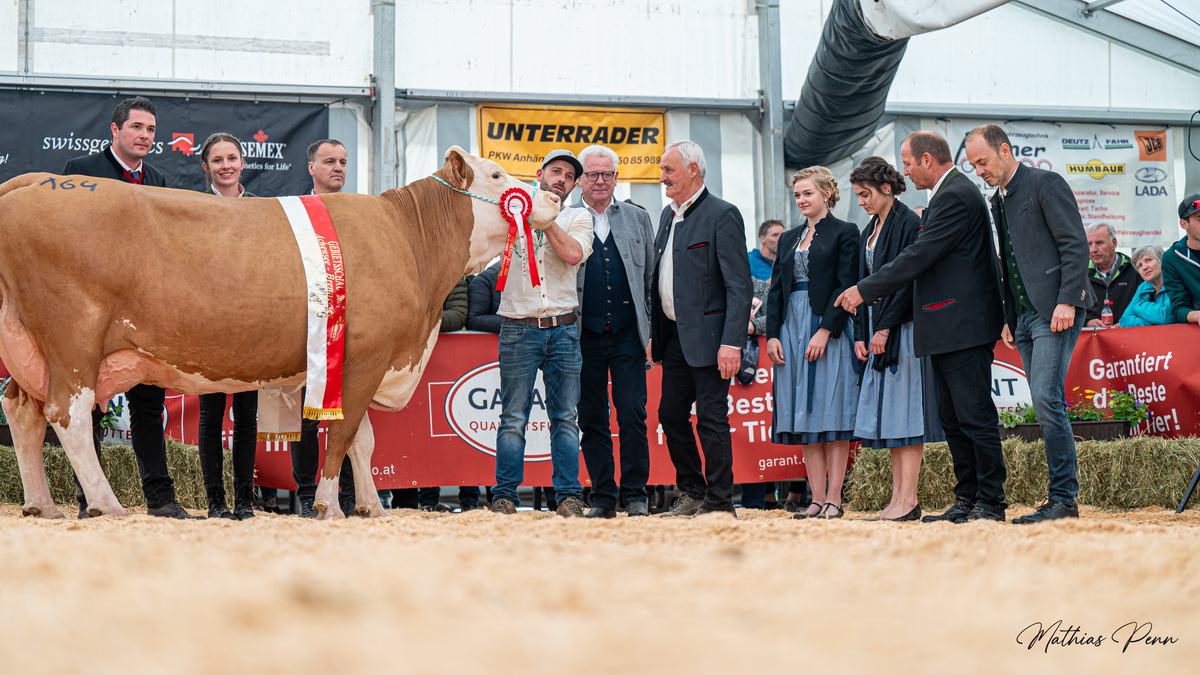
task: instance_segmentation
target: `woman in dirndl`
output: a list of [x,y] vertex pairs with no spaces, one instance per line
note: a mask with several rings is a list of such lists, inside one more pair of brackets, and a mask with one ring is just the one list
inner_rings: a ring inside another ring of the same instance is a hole
[[[864,447],[890,450],[892,477],[891,501],[874,521],[918,521],[923,513],[916,497],[924,443],[945,440],[937,415],[936,391],[928,359],[915,357],[913,346],[913,286],[909,284],[895,293],[858,312],[855,321],[855,353],[865,364],[854,434],[861,439]],[[905,190],[904,178],[895,167],[880,157],[868,157],[851,173],[850,180],[860,205],[872,218],[861,235],[860,276],[865,277],[893,260],[916,239],[921,226],[921,218],[895,197]]]
[[829,213],[840,197],[835,177],[825,167],[810,167],[797,172],[792,180],[795,202],[806,221],[780,236],[767,304],[767,352],[775,367],[772,442],[801,446],[813,500],[808,509],[794,513],[795,518],[840,518],[844,513],[841,496],[859,396],[859,363],[855,357],[850,313],[834,306],[838,294],[858,281],[858,227]]

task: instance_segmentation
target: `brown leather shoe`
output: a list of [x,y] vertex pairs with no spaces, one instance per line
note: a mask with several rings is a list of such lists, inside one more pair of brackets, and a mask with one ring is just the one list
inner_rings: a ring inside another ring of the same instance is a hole
[[703,505],[703,499],[687,493],[683,493],[676,501],[671,510],[660,517],[689,517],[693,516],[700,510]]
[[567,497],[560,502],[556,511],[559,516],[566,517],[584,517],[583,502],[579,499],[575,497]]
[[500,498],[493,501],[491,509],[490,509],[492,513],[497,513],[507,515],[511,515],[516,513],[516,505],[513,501],[506,499]]

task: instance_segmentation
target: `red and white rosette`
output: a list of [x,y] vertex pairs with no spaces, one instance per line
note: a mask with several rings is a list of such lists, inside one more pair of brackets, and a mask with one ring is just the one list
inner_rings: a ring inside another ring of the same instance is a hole
[[514,187],[504,192],[499,201],[501,213],[510,226],[497,279],[496,290],[501,291],[505,289],[518,234],[518,229],[523,227],[524,236],[526,244],[526,257],[528,257],[532,288],[540,285],[540,277],[537,270],[536,255],[532,244],[533,236],[529,217],[532,212],[532,199],[529,193],[521,188]]

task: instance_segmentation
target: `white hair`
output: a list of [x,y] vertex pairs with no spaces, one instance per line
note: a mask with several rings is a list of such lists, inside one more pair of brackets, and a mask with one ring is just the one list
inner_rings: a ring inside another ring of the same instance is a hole
[[1087,234],[1090,234],[1099,231],[1101,227],[1106,229],[1110,238],[1115,240],[1116,236],[1115,228],[1111,224],[1102,222],[1087,226],[1086,229]]
[[696,163],[701,178],[704,178],[706,174],[706,163],[703,150],[696,142],[689,140],[682,140],[671,144],[667,147],[667,151],[673,149],[677,150],[686,165],[692,163]]
[[590,145],[585,148],[579,153],[578,159],[582,167],[586,163],[586,159],[593,156],[605,157],[610,160],[614,171],[619,170],[619,157],[611,148],[601,145]]
[[1146,245],[1135,250],[1131,259],[1135,265],[1144,257],[1149,256],[1161,262],[1163,254],[1163,249],[1154,245]]

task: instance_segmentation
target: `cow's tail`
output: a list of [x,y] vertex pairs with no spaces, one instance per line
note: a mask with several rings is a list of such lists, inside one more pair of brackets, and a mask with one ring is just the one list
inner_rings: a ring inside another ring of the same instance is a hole
[[27,173],[13,178],[0,185],[0,198],[12,191],[40,183],[53,174],[41,173]]

